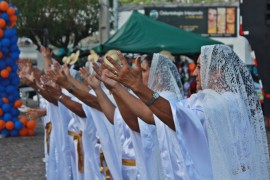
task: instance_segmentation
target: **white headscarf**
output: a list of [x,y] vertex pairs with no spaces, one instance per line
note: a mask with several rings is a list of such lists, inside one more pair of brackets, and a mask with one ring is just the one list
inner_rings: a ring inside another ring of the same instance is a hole
[[209,46],[203,46],[201,50],[201,63],[202,92],[206,95],[203,107],[205,113],[206,125],[214,176],[215,179],[240,179],[270,179],[269,172],[269,161],[268,148],[265,128],[264,119],[259,101],[254,87],[254,83],[250,74],[245,65],[233,51],[230,47],[223,45],[213,45]]
[[181,100],[183,97],[183,89],[180,75],[176,67],[173,63],[172,61],[165,57],[160,54],[154,54],[150,68],[150,71],[148,83],[148,87],[154,91],[161,93],[166,96],[165,99],[169,98],[168,100],[172,100],[170,98],[174,98],[172,99],[178,98],[175,100]]

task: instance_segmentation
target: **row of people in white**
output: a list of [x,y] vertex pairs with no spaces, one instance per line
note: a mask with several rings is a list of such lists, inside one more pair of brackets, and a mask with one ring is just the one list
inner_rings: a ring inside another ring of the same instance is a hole
[[[49,72],[50,78],[81,100],[70,99],[71,94],[63,93],[52,86],[46,85],[42,92],[51,94],[57,101],[57,107],[50,102],[47,106],[47,118],[51,120],[52,126],[52,133],[50,137],[50,149],[48,161],[47,179],[105,179],[107,175],[106,168],[100,158],[102,150],[112,179],[265,179],[269,179],[269,160],[262,112],[252,84],[252,79],[243,63],[229,47],[223,45],[203,46],[194,75],[197,76],[197,89],[203,90],[187,99],[183,100],[180,78],[176,68],[172,62],[159,54],[154,54],[152,62],[148,60],[145,67],[137,57],[135,69],[128,66],[120,52],[121,67],[109,57],[107,57],[114,67],[94,64],[97,79],[103,82],[112,94],[104,88],[100,88],[99,82],[88,75],[88,84],[93,88],[89,92],[82,89],[78,86],[70,85],[71,80],[61,73],[61,68],[56,65],[54,70]],[[79,145],[82,140],[83,159],[80,158]],[[81,141],[75,138],[74,133],[81,137]],[[130,88],[135,94],[129,92],[126,87]],[[80,164],[83,160],[83,172]],[[98,169],[103,166],[103,173]]]

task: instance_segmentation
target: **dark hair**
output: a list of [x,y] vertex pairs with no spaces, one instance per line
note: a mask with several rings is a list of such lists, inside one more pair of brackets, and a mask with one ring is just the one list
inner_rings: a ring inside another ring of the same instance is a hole
[[153,54],[152,53],[146,54],[145,58],[143,59],[148,62],[149,67],[151,67],[152,60],[153,58]]

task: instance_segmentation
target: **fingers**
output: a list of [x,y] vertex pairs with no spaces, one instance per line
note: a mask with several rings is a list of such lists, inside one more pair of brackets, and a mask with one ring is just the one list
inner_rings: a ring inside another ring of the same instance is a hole
[[112,73],[115,75],[113,76],[118,76],[119,70],[121,69],[117,70],[116,69],[116,68],[111,67],[108,65],[104,63],[103,64],[102,63],[103,69],[107,69],[108,70]]
[[141,71],[141,57],[139,55],[137,58],[136,56],[135,63],[135,64],[139,71],[140,69]]
[[101,76],[102,70],[101,72],[101,68],[96,64],[98,63],[93,63],[93,68],[96,74],[100,76]]
[[56,62],[53,64],[56,71],[58,71],[62,69],[61,65],[57,62]]
[[105,73],[104,73],[106,77],[112,79],[116,81],[119,81],[118,76],[117,76],[109,71],[105,71]]
[[[121,68],[117,62],[112,58],[110,56],[106,56],[106,58],[114,67],[115,68],[119,71]],[[101,63],[104,64],[106,63]]]
[[120,51],[117,51],[117,54],[123,66],[128,66],[128,64],[124,56],[123,55]]

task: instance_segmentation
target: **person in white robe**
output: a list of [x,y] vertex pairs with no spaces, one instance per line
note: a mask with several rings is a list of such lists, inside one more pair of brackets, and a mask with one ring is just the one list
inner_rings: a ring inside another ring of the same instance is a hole
[[188,107],[202,111],[200,117],[203,121],[208,138],[214,177],[216,179],[230,179],[234,180],[243,179],[247,180],[250,179],[270,179],[268,146],[265,129],[264,119],[259,101],[255,90],[253,81],[249,71],[244,63],[231,48],[225,45],[202,46],[200,56],[194,73],[197,83],[197,89],[202,90],[182,104]]
[[[140,102],[131,97],[126,94],[124,96],[122,91],[117,95],[122,96],[124,101],[126,98],[126,103],[133,112],[144,121],[149,124],[153,124],[156,126],[157,130],[158,143],[160,148],[160,155],[164,179],[212,179],[212,170],[208,146],[206,137],[202,124],[195,122],[187,122],[183,120],[184,123],[190,126],[190,134],[186,134],[180,139],[175,130],[174,120],[177,121],[173,115],[170,107],[170,103],[175,103],[182,97],[181,90],[182,92],[180,77],[175,66],[170,60],[158,54],[154,54],[153,61],[151,64],[147,64],[144,60],[141,65],[140,58],[139,56],[136,60],[136,68],[131,68],[129,67],[121,53],[119,52],[118,54],[122,61],[123,65],[122,67],[114,63],[110,57],[106,57],[114,66],[114,68],[106,67],[110,72],[106,76],[121,83],[128,87],[140,98]],[[193,154],[199,151],[195,149],[201,149],[201,154]],[[119,92],[119,90],[115,90],[115,92]],[[161,93],[159,96],[157,92]],[[153,90],[149,88],[150,86]]]
[[[126,107],[117,96],[114,96],[118,106],[111,114],[115,113],[114,114],[114,118],[110,117],[111,116],[104,112],[107,117],[114,125],[115,129],[115,133],[118,137],[116,138],[116,142],[118,146],[118,149],[122,149],[122,154],[119,155],[127,159],[122,159],[123,171],[129,170],[129,178],[133,179],[130,173],[131,171],[134,176],[134,170],[132,171],[131,167],[124,167],[131,163],[130,159],[135,159],[129,155],[133,154],[130,148],[132,148],[135,152],[136,161],[136,165],[138,173],[137,175],[137,179],[162,179],[160,175],[160,159],[157,153],[153,153],[159,148],[154,148],[154,146],[148,146],[147,142],[148,143],[153,144],[154,140],[150,130],[151,128],[147,127],[147,125],[143,124],[145,128],[142,134],[145,138],[141,138],[138,128],[138,118],[133,115]],[[95,69],[97,78],[104,82],[109,89],[113,86],[117,85],[118,83],[105,78],[104,73],[102,70],[102,66],[98,66],[97,64],[93,64]],[[129,93],[125,88],[121,88],[125,93]],[[146,164],[151,164],[151,166],[146,166]],[[122,114],[120,112],[122,111],[126,111]],[[105,101],[103,98],[101,103]],[[126,124],[123,119],[128,123]],[[124,163],[128,161],[130,163]],[[100,62],[104,63],[102,60]],[[113,96],[115,94],[112,92]],[[125,177],[125,175],[122,176]]]

